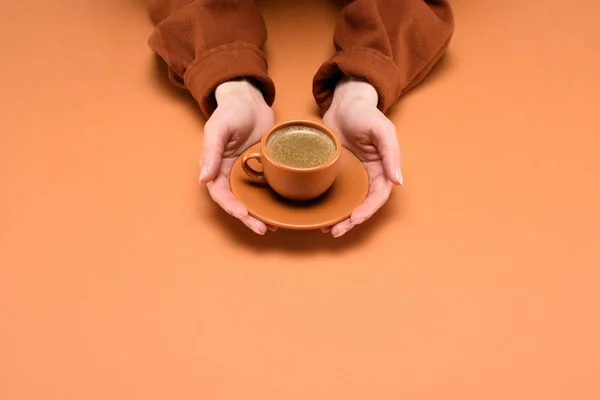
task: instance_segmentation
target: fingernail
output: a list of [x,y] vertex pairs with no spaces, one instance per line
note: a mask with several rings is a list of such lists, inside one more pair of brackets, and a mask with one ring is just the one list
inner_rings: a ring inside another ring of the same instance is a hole
[[322,233],[326,233],[330,232],[331,229],[329,228],[323,228],[321,229]]
[[398,184],[403,185],[403,177],[400,168],[397,168],[395,172],[395,176]]
[[201,168],[201,172],[199,180],[201,183],[202,181],[205,177],[207,173],[207,167],[206,165]]

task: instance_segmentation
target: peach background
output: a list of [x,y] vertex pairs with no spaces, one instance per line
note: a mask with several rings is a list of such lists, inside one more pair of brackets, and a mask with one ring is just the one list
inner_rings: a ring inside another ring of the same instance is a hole
[[[145,43],[152,28],[141,0],[35,0],[3,2],[0,26],[0,395],[3,399],[600,399],[600,217],[599,26],[597,1],[454,0],[457,30],[447,56],[424,84],[404,98],[391,114],[400,132],[406,183],[372,221],[338,241],[318,232],[303,233],[282,231],[259,238],[215,207],[196,179],[203,121],[190,97],[173,88]],[[263,4],[270,35],[267,49],[278,90],[277,119],[317,118],[310,91],[311,77],[321,61],[329,56],[337,3],[330,1],[270,1]]]

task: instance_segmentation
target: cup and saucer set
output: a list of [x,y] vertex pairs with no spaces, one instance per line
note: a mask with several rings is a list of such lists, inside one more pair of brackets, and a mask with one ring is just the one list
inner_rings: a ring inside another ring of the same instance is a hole
[[369,188],[369,178],[363,165],[354,154],[342,146],[336,135],[325,126],[312,121],[300,120],[292,120],[277,125],[270,129],[260,142],[246,150],[236,161],[231,171],[230,182],[232,192],[247,207],[249,214],[269,225],[283,229],[298,230],[311,230],[329,227],[348,218],[352,213],[366,198]]

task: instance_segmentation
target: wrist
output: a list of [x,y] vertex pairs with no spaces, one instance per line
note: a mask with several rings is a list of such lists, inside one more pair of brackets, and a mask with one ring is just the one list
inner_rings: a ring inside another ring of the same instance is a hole
[[377,91],[369,82],[364,79],[356,77],[344,77],[338,82],[334,91],[334,97],[333,95],[332,105],[338,105],[343,102],[355,100],[360,100],[365,101],[377,108],[379,97]]
[[230,80],[220,84],[215,90],[215,97],[218,106],[228,102],[233,99],[234,100],[244,99],[249,100],[265,102],[261,91],[247,79],[238,79],[234,80]]

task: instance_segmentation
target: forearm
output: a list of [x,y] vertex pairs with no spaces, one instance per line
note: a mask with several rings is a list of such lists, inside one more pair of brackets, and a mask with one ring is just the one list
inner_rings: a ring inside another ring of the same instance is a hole
[[272,104],[275,94],[274,85],[268,75],[267,63],[261,49],[266,40],[266,31],[263,19],[255,0],[149,0],[149,9],[156,27],[149,40],[149,45],[168,65],[170,78],[178,86],[187,88],[199,103],[203,112],[208,116],[213,112],[217,105],[214,93],[219,84],[237,78],[248,78],[263,94],[268,104]]
[[453,15],[446,0],[355,0],[347,2],[339,18],[334,35],[334,41],[337,52],[330,60],[323,64],[315,76],[313,90],[315,98],[322,112],[327,110],[333,100],[334,90],[339,79],[344,76],[353,76],[363,78],[375,88],[378,94],[378,107],[384,112],[397,100],[399,96],[420,82],[439,59],[447,47],[453,32]]

